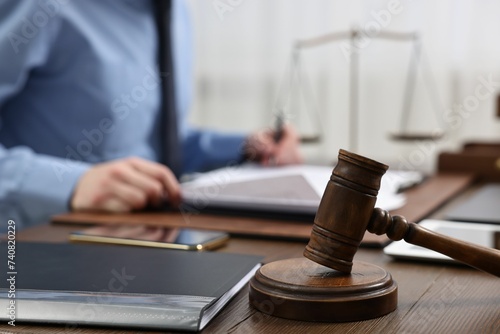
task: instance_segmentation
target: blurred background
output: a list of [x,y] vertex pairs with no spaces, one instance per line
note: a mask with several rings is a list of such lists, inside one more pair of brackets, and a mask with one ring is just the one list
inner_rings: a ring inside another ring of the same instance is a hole
[[[405,1],[343,0],[225,0],[207,1],[189,0],[195,32],[196,68],[196,91],[191,120],[197,125],[220,129],[248,131],[272,125],[277,110],[283,108],[288,120],[294,124],[304,136],[322,135],[318,142],[304,145],[305,161],[312,163],[329,163],[335,160],[339,148],[352,149],[359,153],[390,164],[391,168],[416,169],[430,172],[434,170],[437,155],[440,151],[457,149],[465,142],[471,140],[500,141],[500,120],[496,116],[496,103],[500,88],[500,19],[500,2],[492,0]],[[333,33],[348,33],[354,29],[360,33],[353,46],[349,38],[334,41],[323,46],[299,51],[301,77],[292,82],[297,67],[290,65],[291,54],[296,41]],[[440,139],[402,141],[391,139],[391,133],[401,132],[400,125],[405,103],[409,102],[408,131],[424,133],[444,132]],[[395,41],[383,38],[384,32],[417,33],[421,44],[419,61],[412,64],[415,48],[413,40]],[[352,103],[357,103],[359,112],[356,123],[351,122]],[[354,51],[358,58],[358,72],[353,74],[352,57]],[[355,147],[350,136],[357,131]],[[358,78],[357,86],[351,81],[354,76]],[[414,82],[412,89],[408,89],[408,81]],[[412,100],[407,97],[408,91],[412,92]]]

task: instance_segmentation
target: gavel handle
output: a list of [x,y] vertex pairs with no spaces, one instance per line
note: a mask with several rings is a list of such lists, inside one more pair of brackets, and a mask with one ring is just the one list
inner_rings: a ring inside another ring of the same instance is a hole
[[408,223],[404,217],[400,216],[396,216],[392,217],[387,211],[377,208],[373,212],[372,217],[368,225],[368,231],[379,235],[386,234],[390,239],[395,241],[403,239],[407,242],[416,245],[441,253],[475,268],[494,275],[500,278],[500,250],[481,246],[469,243],[431,231],[414,223]]
[[448,256],[475,268],[494,275],[500,278],[500,251],[495,249],[485,247],[469,243],[431,231],[414,223],[409,223],[409,228],[404,240],[409,243],[427,248]]

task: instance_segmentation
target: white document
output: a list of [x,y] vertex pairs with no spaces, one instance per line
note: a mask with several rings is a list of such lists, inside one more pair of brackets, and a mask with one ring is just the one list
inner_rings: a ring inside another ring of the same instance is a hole
[[[195,208],[201,209],[212,207],[251,210],[261,210],[288,213],[315,214],[334,167],[324,166],[300,165],[277,167],[264,167],[254,164],[245,164],[240,166],[228,167],[199,175],[191,181],[182,184],[182,190],[184,201]],[[395,171],[388,171],[383,178],[376,205],[386,210],[394,210],[405,204],[405,196],[397,191],[402,187],[406,187],[423,179],[422,175],[417,172]]]

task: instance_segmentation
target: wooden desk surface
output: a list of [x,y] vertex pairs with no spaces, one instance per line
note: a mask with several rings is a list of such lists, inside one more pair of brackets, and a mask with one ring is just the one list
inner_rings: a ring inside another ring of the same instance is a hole
[[[366,321],[345,323],[311,323],[281,319],[260,313],[251,307],[248,302],[248,287],[243,289],[201,333],[334,333],[461,333],[500,333],[500,280],[493,276],[462,266],[393,261],[379,249],[360,249],[354,260],[367,262],[381,266],[390,272],[398,284],[398,307],[396,311],[383,317]],[[301,242],[232,238],[227,246],[218,251],[264,255],[265,262],[294,257],[301,257],[306,243]],[[13,327],[3,323],[0,327],[0,333],[137,333],[137,330],[130,330],[102,328],[54,326],[41,326],[17,324]],[[26,230],[17,235],[17,241],[34,241],[67,242],[67,234],[80,226],[44,225]],[[153,331],[144,331],[150,333],[160,333]]]

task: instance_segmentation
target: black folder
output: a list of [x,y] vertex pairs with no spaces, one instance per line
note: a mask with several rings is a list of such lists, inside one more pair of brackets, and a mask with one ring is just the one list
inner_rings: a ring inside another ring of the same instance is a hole
[[[15,256],[10,268],[2,271],[0,287],[0,299],[1,317],[2,321],[50,323],[75,324],[194,331],[201,330],[247,282],[259,266],[260,257],[226,253],[194,252],[164,249],[143,248],[123,246],[34,243],[19,243],[15,244]],[[2,254],[9,254],[7,244],[2,242]]]

